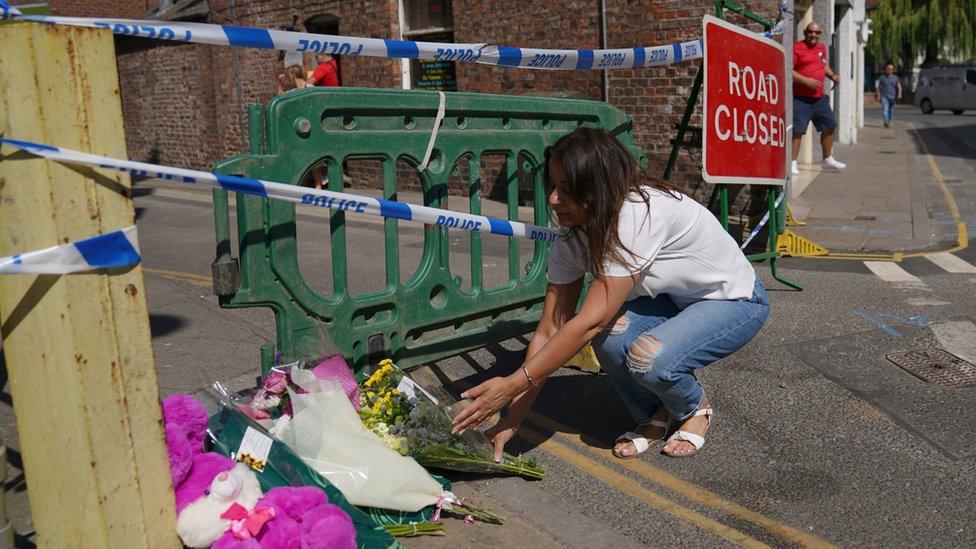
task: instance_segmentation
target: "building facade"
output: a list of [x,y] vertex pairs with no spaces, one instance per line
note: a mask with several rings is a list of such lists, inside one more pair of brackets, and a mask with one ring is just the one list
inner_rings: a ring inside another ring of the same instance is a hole
[[[865,88],[864,49],[867,42],[865,0],[803,0],[795,4],[796,22],[796,36],[802,40],[804,27],[811,21],[816,21],[824,30],[821,40],[829,49],[829,65],[841,80],[835,85],[827,82],[837,124],[835,138],[839,143],[850,144],[857,143],[859,128],[863,127],[863,92]],[[805,143],[806,155],[806,162],[810,161],[809,146]]]
[[[498,44],[545,48],[615,48],[658,45],[694,39],[702,34],[702,15],[713,12],[713,3],[701,0],[498,1],[450,0],[201,0],[124,2],[120,0],[52,0],[52,7],[58,15],[129,18],[163,16],[194,21],[280,29],[286,28],[351,36]],[[118,36],[117,52],[128,148],[131,158],[206,170],[218,160],[247,151],[246,104],[267,102],[277,91],[277,75],[284,71],[284,58],[279,52],[192,44],[176,44]],[[700,60],[670,66],[606,71],[549,71],[505,68],[466,63],[442,64],[381,58],[347,57],[339,60],[342,86],[431,89],[444,88],[467,92],[540,95],[604,100],[633,117],[635,139],[648,153],[648,175],[661,177],[671,148],[670,141],[685,107]],[[700,154],[682,152],[673,180],[686,184],[693,193],[703,193],[700,177]],[[752,0],[742,4],[773,20],[778,12],[776,0]],[[733,22],[759,29],[731,16]],[[695,119],[700,120],[700,100]]]

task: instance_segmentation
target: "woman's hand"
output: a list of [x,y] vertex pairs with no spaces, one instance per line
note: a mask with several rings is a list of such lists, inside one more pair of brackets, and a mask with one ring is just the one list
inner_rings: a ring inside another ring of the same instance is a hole
[[504,448],[507,442],[514,438],[519,424],[504,418],[485,432],[486,437],[492,442],[494,450],[493,457],[496,462],[502,462],[504,454]]
[[512,401],[519,391],[508,377],[494,377],[471,389],[461,394],[462,398],[474,399],[472,403],[454,417],[453,426],[453,432],[458,433],[470,428],[475,428],[487,420],[495,413]]

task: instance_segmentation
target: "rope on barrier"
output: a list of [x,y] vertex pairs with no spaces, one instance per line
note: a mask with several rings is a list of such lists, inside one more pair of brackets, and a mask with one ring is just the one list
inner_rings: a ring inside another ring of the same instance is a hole
[[0,0],[0,18],[50,24],[110,29],[113,34],[179,42],[303,52],[323,53],[348,56],[363,56],[469,62],[499,66],[551,70],[594,70],[627,69],[669,65],[703,57],[702,39],[658,46],[612,49],[546,49],[511,47],[481,43],[439,43],[389,39],[351,37],[218,24],[141,20],[68,17],[24,14]]
[[246,194],[346,212],[425,223],[443,227],[518,237],[550,243],[563,233],[558,230],[532,224],[388,200],[229,175],[170,167],[100,156],[32,142],[0,137],[0,142],[50,160],[72,164],[79,164],[111,169],[145,178],[209,188],[220,188]]
[[134,225],[124,229],[103,234],[93,237],[47,248],[6,257],[0,257],[0,274],[65,274],[99,269],[122,268],[137,264],[141,259],[138,245],[137,230]]

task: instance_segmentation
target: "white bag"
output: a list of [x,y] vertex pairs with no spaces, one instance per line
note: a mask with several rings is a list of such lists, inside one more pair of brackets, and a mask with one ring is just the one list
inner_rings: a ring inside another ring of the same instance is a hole
[[287,445],[309,465],[336,486],[352,504],[412,512],[437,503],[444,490],[417,462],[392,450],[376,435],[365,427],[340,386],[332,380],[319,380],[309,370],[292,369],[292,381],[307,391],[307,394],[297,394],[289,390],[294,415],[289,421],[285,415],[272,429],[272,433]]

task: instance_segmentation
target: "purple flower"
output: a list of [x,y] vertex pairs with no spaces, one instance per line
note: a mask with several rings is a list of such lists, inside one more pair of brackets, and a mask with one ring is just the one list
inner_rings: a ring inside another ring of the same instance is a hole
[[263,382],[263,389],[269,394],[276,395],[280,395],[284,393],[288,386],[288,381],[285,373],[277,371],[271,371],[265,378]]

